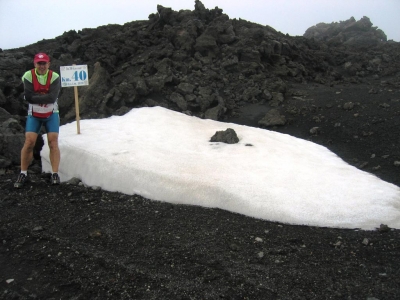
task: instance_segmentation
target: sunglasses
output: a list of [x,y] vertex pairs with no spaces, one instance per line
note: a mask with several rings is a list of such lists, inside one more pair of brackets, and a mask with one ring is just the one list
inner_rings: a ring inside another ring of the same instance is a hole
[[46,65],[48,63],[46,62],[37,62],[38,65]]

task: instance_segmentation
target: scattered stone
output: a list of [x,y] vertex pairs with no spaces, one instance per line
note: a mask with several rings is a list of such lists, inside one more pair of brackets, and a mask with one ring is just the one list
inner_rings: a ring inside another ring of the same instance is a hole
[[337,242],[333,244],[333,246],[338,247],[340,247],[342,245],[342,241],[337,241]]
[[383,103],[378,105],[381,107],[384,108],[389,108],[390,106],[390,105],[386,103]]
[[380,231],[378,232],[386,232],[390,231],[390,227],[388,225],[382,224],[381,224],[378,230]]
[[312,128],[311,128],[309,132],[314,135],[316,135],[320,133],[320,127],[314,127]]
[[92,238],[97,238],[102,236],[102,234],[100,230],[95,230],[91,232],[90,231],[89,236]]
[[262,119],[258,121],[258,125],[261,127],[268,127],[277,126],[281,126],[286,124],[286,120],[285,116],[281,115],[276,109],[271,109],[271,110],[267,112],[263,119]]
[[348,103],[344,103],[343,108],[343,109],[348,110],[352,110],[354,107],[354,103],[352,102],[346,102]]
[[66,184],[75,185],[79,185],[81,181],[79,178],[74,177],[72,178],[66,182]]

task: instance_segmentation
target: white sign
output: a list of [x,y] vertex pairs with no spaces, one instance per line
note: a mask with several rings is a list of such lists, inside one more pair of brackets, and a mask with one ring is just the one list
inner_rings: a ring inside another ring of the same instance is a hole
[[61,86],[63,87],[67,87],[80,86],[89,85],[87,65],[74,65],[72,66],[61,66],[60,68]]

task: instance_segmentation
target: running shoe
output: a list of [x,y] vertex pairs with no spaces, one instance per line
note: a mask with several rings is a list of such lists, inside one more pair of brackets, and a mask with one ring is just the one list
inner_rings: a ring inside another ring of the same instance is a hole
[[51,177],[51,183],[52,185],[56,185],[60,184],[60,178],[58,174],[59,173],[53,173]]
[[17,188],[22,188],[25,183],[26,181],[27,183],[28,176],[23,173],[20,173],[18,176],[18,177],[15,183],[14,182],[14,187]]

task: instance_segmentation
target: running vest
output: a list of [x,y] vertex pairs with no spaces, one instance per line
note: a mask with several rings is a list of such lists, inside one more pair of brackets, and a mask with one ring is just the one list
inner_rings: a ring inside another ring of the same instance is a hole
[[43,94],[47,94],[49,91],[52,75],[53,71],[51,70],[48,71],[47,80],[45,85],[40,84],[37,78],[36,74],[35,69],[32,69],[31,71],[32,77],[32,81],[35,94],[36,93]]
[[[48,118],[54,111],[57,106],[58,105],[50,104],[30,104],[29,111],[32,115],[32,116],[40,118]],[[35,69],[31,70],[32,77],[32,81],[34,92],[38,94],[46,94],[49,92],[53,71],[51,70],[48,71],[46,84],[42,85],[38,80],[36,74]]]

